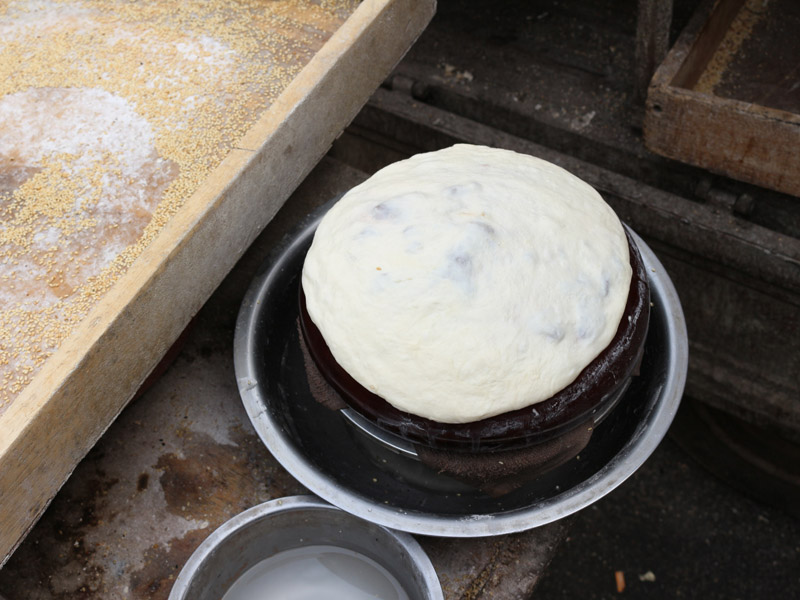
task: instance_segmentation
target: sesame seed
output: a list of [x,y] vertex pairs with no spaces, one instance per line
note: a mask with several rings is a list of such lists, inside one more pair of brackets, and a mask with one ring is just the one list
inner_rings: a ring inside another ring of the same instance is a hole
[[0,6],[0,280],[0,411],[1,415],[69,335],[142,252],[331,35],[356,8],[358,0],[211,0],[197,4],[173,0],[148,3],[108,0],[86,3],[75,0],[24,0]]

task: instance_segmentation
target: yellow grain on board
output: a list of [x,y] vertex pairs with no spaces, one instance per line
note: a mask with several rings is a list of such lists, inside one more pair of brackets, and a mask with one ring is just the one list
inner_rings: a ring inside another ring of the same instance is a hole
[[754,28],[766,16],[769,5],[769,0],[747,0],[739,11],[726,32],[718,47],[712,56],[694,88],[698,92],[710,95],[714,94],[716,87],[720,84],[729,65],[740,50],[741,46],[752,34]]
[[0,415],[45,362],[204,180],[355,8],[357,0],[122,1],[24,0],[0,4]]

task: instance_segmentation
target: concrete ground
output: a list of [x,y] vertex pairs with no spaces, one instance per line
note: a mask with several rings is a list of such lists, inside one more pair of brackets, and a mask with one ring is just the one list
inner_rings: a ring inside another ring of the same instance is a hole
[[[800,503],[795,504],[797,489],[786,488],[776,502],[783,508],[777,508],[736,489],[704,468],[678,444],[684,425],[679,418],[668,436],[644,466],[625,484],[575,517],[568,537],[562,544],[532,597],[536,599],[571,599],[646,598],[650,600],[681,598],[722,599],[800,599]],[[773,485],[765,475],[761,483],[751,479],[750,491],[756,495]],[[624,574],[625,590],[618,593],[615,577],[616,570]]]

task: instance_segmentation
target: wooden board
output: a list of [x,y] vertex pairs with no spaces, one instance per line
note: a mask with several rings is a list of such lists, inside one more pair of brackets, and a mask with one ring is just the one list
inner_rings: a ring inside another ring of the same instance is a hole
[[800,41],[796,33],[800,25],[800,10],[793,0],[720,0],[703,4],[657,71],[649,87],[643,135],[648,148],[657,153],[737,179],[793,195],[800,195],[800,172],[797,149],[800,144],[800,88],[796,85],[799,79]]
[[[255,120],[230,145],[219,162],[187,192],[186,196],[125,268],[77,321],[18,394],[7,403],[0,417],[0,557],[5,561],[85,453],[102,434],[239,257],[418,36],[433,14],[434,0],[364,0],[349,15],[338,12],[342,22],[328,31],[303,20],[311,9],[306,2],[302,10],[281,20],[281,32],[290,38],[285,47],[303,57],[303,62],[273,99],[264,94],[262,107],[255,105]],[[197,48],[172,42],[163,47],[190,54],[201,52],[214,44],[212,26]],[[257,49],[249,55],[269,71],[275,56]],[[141,5],[158,24],[175,16],[153,14],[164,4]],[[222,113],[237,100],[230,93],[216,103]],[[109,32],[111,53],[119,52],[119,30]],[[201,5],[184,4],[189,20],[196,20]],[[5,20],[2,43],[9,43],[6,34],[16,24]],[[191,121],[189,127],[215,126],[207,121]],[[155,27],[151,23],[137,31],[146,37]],[[79,89],[81,85],[64,81],[64,89]],[[98,79],[115,74],[99,69]],[[206,69],[200,69],[197,82],[207,77]],[[84,6],[75,3],[78,18]],[[176,99],[168,96],[166,107]]]

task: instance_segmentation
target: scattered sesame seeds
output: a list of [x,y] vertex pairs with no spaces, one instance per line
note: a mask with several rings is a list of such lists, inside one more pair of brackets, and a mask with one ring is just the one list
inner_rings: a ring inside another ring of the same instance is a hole
[[24,0],[0,5],[0,415],[47,360],[225,156],[355,8],[358,0],[254,0],[190,2],[174,0],[146,3],[106,0],[88,3],[71,0]]

